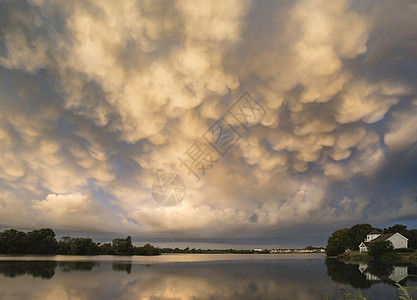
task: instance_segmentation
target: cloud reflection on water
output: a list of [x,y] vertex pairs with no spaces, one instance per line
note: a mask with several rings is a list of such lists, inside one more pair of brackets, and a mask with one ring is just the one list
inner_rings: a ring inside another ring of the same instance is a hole
[[[105,299],[227,299],[318,299],[322,295],[340,295],[334,277],[329,274],[329,265],[318,259],[277,259],[275,260],[243,261],[226,261],[186,262],[151,264],[141,264],[124,261],[76,262],[30,261],[0,261],[0,298],[9,299],[83,299],[88,300]],[[395,296],[395,288],[385,284],[374,284],[369,289],[363,287],[363,294],[381,298]],[[347,282],[340,282],[344,287],[348,289]]]

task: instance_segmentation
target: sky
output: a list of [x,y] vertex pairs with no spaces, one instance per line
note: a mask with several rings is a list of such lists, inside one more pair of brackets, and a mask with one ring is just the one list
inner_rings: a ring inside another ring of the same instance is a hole
[[325,245],[328,237],[334,230],[360,223],[381,227],[399,223],[417,229],[417,17],[417,0],[309,0],[251,1],[245,0],[185,1],[80,1],[48,0],[14,1],[2,0],[0,4],[0,229],[14,228],[28,230],[49,227],[60,235],[87,236],[103,240],[130,234],[135,242],[185,243],[294,246]]

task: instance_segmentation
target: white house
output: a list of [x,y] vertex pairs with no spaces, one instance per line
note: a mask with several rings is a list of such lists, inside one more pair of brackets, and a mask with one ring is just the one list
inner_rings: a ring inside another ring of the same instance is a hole
[[366,252],[368,251],[367,246],[371,243],[375,241],[390,241],[395,249],[402,248],[408,248],[408,239],[399,233],[395,233],[383,234],[380,232],[376,230],[375,230],[367,234],[366,240],[359,245],[359,251],[362,252]]

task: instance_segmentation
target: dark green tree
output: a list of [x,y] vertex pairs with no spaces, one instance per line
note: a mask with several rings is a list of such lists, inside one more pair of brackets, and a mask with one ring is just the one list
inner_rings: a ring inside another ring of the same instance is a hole
[[328,239],[328,242],[325,250],[328,257],[329,256],[336,256],[343,253],[348,247],[349,233],[349,229],[346,228],[335,231]]
[[405,236],[409,239],[408,244],[408,248],[410,248],[417,249],[417,229],[411,229],[409,230],[408,230]]
[[135,254],[138,255],[159,255],[161,254],[161,250],[160,249],[155,247],[148,243],[149,244],[146,244],[142,247],[135,247]]
[[0,253],[9,254],[24,254],[28,252],[28,248],[29,242],[26,233],[19,231],[15,229],[10,229],[4,231],[0,233]]
[[375,229],[369,224],[356,224],[349,229],[347,243],[347,248],[353,250],[358,250],[360,243],[365,240],[368,233]]
[[90,238],[74,238],[67,236],[61,238],[58,244],[58,248],[57,253],[59,254],[82,255],[94,255],[99,254],[99,248],[97,244]]
[[90,238],[72,238],[71,243],[71,254],[80,255],[95,255],[99,253],[99,249],[97,244]]
[[126,237],[128,238],[122,239],[124,238],[119,238],[113,239],[112,244],[112,248],[115,254],[118,255],[132,255],[134,254],[132,242],[130,236]]
[[44,228],[39,230],[34,230],[27,233],[28,243],[28,248],[27,252],[30,254],[55,254],[58,246],[58,244],[55,238],[55,234],[53,230],[48,228]]
[[[150,255],[158,255],[161,253],[160,249],[148,244],[143,247],[133,247],[131,237],[114,239],[112,243],[103,243],[105,244],[96,243],[90,238],[73,238],[69,236],[62,237],[58,243],[56,240],[54,230],[47,228],[43,228],[38,230],[34,230],[26,233],[15,229],[11,229],[0,232],[0,254],[53,254],[76,255],[95,255],[99,254],[110,255],[131,255],[135,254]],[[194,249],[195,253],[198,251]]]
[[399,224],[397,224],[387,228],[384,228],[383,233],[397,233],[397,232],[403,235],[403,236],[407,236],[407,226]]
[[385,254],[390,253],[395,253],[394,251],[394,247],[390,241],[374,241],[376,242],[372,242],[367,245],[368,251],[368,255],[374,258],[378,259]]
[[99,246],[99,250],[100,254],[105,255],[113,255],[115,254],[113,250],[112,245],[109,243],[104,243]]
[[60,254],[71,254],[71,242],[72,238],[68,236],[63,236],[58,243],[57,249],[57,253]]

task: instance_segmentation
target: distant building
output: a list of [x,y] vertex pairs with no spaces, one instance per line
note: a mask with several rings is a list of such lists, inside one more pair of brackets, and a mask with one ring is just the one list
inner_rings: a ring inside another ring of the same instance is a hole
[[258,252],[262,252],[265,250],[263,249],[253,249],[253,251]]
[[368,245],[373,242],[378,241],[390,241],[395,249],[402,248],[408,248],[408,239],[399,233],[395,233],[383,234],[380,232],[376,230],[373,231],[367,234],[366,240],[362,242],[359,246],[359,250],[362,254],[362,252],[367,252],[368,250]]

